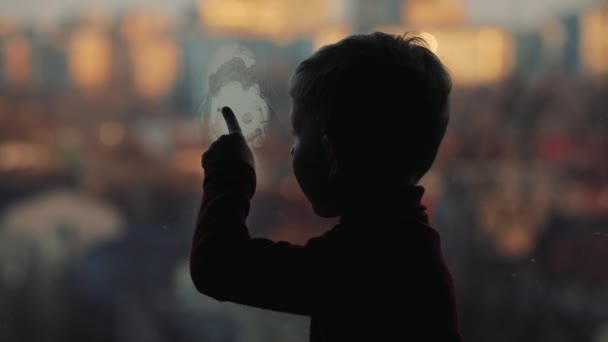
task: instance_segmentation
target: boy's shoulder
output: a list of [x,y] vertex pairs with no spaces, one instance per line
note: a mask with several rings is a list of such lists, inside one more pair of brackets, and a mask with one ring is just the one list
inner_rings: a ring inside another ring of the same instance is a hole
[[420,251],[425,249],[432,250],[440,247],[440,237],[439,232],[427,223],[418,219],[414,215],[397,218],[363,219],[356,221],[341,222],[320,236],[312,238],[307,242],[306,247],[329,249],[343,249],[358,248],[385,250],[395,249],[400,250]]

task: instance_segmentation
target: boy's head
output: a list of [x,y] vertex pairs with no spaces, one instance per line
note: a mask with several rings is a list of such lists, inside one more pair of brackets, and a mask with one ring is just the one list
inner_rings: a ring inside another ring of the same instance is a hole
[[420,38],[409,38],[377,32],[372,34],[350,36],[335,44],[325,46],[299,65],[290,83],[290,94],[292,98],[292,123],[296,140],[292,150],[294,174],[317,214],[325,217],[340,216],[371,195],[380,195],[417,183],[432,165],[448,123],[448,98],[451,88],[451,79],[441,62],[424,44]]

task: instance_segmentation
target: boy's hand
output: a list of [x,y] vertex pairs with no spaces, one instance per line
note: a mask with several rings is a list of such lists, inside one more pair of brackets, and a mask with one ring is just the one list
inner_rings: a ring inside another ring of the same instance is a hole
[[208,150],[202,155],[202,165],[204,169],[206,166],[217,161],[244,161],[254,169],[255,169],[255,164],[253,155],[242,133],[240,126],[236,117],[232,110],[228,107],[222,107],[222,113],[227,125],[229,133],[221,136],[214,142],[210,146]]

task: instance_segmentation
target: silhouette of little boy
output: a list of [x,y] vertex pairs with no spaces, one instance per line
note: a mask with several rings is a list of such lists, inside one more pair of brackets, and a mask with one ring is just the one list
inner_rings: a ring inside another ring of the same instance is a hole
[[214,142],[203,156],[202,163],[205,173],[203,197],[191,251],[191,277],[198,290],[220,301],[228,301],[273,310],[311,316],[310,341],[461,341],[452,279],[443,259],[438,233],[431,227],[421,199],[424,190],[417,182],[431,167],[448,123],[448,99],[451,88],[450,77],[437,57],[417,38],[409,38],[377,33],[351,36],[335,44],[324,47],[300,64],[290,82],[292,105],[291,117],[295,140],[292,150],[293,169],[298,182],[316,213],[323,217],[340,217],[339,223],[324,235],[311,239],[303,246],[250,237],[246,221],[256,183],[254,159],[242,135],[234,113],[226,106],[222,111],[230,132]]

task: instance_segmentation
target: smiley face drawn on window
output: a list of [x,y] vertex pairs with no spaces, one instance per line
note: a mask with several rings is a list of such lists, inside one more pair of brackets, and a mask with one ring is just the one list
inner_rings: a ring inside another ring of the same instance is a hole
[[210,135],[213,140],[217,139],[220,135],[229,133],[221,112],[222,106],[230,106],[236,115],[244,135],[250,147],[257,148],[261,147],[266,136],[270,119],[269,109],[267,103],[260,95],[260,89],[258,85],[254,84],[246,88],[239,82],[233,81],[220,88],[218,94],[212,97],[210,105],[211,113],[209,130]]

